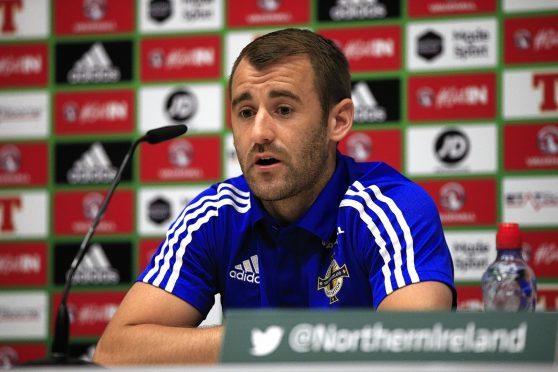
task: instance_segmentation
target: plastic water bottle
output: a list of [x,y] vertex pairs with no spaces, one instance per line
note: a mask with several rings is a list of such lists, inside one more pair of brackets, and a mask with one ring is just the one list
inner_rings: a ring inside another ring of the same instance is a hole
[[524,260],[522,254],[522,237],[517,223],[500,223],[496,238],[497,257],[494,262],[488,266],[481,279],[484,307],[485,311],[506,311],[510,312],[525,311],[534,311],[537,299],[536,284],[536,279],[533,271]]

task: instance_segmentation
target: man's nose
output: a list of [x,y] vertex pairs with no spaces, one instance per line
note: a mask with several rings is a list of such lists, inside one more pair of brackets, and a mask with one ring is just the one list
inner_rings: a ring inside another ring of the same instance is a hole
[[269,113],[265,109],[260,109],[257,113],[254,120],[254,124],[252,128],[252,139],[253,143],[261,144],[273,142],[275,136],[273,119]]

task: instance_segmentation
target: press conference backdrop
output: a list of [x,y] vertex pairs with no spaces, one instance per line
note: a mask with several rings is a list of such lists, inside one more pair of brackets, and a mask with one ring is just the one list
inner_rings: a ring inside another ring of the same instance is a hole
[[353,98],[356,110],[354,129],[339,148],[359,161],[383,160],[423,185],[437,203],[454,260],[460,311],[481,310],[480,275],[495,255],[495,232],[498,221],[518,221],[525,234],[525,253],[539,280],[539,311],[558,309],[558,4],[557,0],[353,0],[275,0],[0,0],[0,359],[15,363],[45,356],[52,338],[52,319],[69,265],[128,146],[145,131],[161,125],[184,123],[189,127],[188,135],[157,145],[142,145],[126,172],[77,275],[70,301],[72,355],[87,355],[139,271],[145,266],[175,215],[195,194],[212,183],[239,174],[228,122],[226,84],[232,63],[243,46],[260,34],[288,26],[310,28],[334,40],[347,55],[353,78]]

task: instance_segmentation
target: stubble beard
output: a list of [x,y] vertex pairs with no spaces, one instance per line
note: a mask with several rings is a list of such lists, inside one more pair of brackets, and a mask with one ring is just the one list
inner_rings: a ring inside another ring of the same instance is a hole
[[[283,158],[288,161],[283,163],[284,173],[277,175],[255,175],[253,171],[253,165],[246,164],[241,165],[242,170],[249,186],[253,194],[262,201],[274,202],[288,199],[304,193],[312,194],[315,188],[319,186],[320,190],[325,184],[322,179],[325,175],[325,167],[329,159],[328,149],[325,140],[325,129],[315,135],[311,140],[307,141],[300,153],[298,161],[299,166],[295,167],[292,162],[292,154]],[[264,148],[278,154],[285,154],[286,150],[278,149],[272,144]],[[249,153],[247,159],[251,159],[254,152],[258,152],[255,146]]]

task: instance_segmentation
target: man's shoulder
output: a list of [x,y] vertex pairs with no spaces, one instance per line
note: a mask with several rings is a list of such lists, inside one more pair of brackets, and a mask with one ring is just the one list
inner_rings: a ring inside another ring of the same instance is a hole
[[379,161],[371,162],[357,162],[346,156],[345,163],[349,171],[350,177],[349,187],[348,190],[357,185],[367,188],[373,185],[381,188],[388,187],[412,185],[414,182],[410,180],[397,170],[384,162]]

